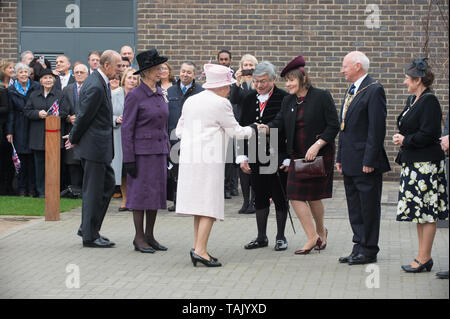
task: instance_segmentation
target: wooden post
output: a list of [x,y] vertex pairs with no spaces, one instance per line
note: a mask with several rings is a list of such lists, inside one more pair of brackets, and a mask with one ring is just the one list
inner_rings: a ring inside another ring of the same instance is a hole
[[60,117],[56,116],[48,116],[46,119],[45,150],[45,221],[56,221],[60,220],[60,176],[61,132],[60,133],[61,124]]

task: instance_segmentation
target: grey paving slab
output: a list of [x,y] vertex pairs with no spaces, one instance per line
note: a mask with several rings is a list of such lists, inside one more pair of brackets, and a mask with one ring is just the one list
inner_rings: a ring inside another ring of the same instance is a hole
[[[132,244],[134,231],[131,213],[117,211],[120,201],[112,200],[102,228],[102,234],[116,242],[117,246],[111,249],[95,249],[83,248],[76,231],[80,222],[81,208],[62,214],[59,222],[45,222],[42,218],[24,227],[20,227],[0,236],[0,298],[35,298],[68,299],[109,298],[179,298],[184,299],[208,298],[292,299],[311,298],[336,299],[348,298],[377,299],[385,298],[424,299],[449,299],[449,281],[436,279],[435,272],[449,268],[449,245],[448,228],[438,228],[433,249],[434,266],[432,272],[417,274],[405,274],[399,266],[410,262],[417,252],[417,237],[415,224],[395,222],[396,200],[398,185],[394,183],[383,183],[382,216],[378,262],[373,266],[349,266],[338,263],[337,259],[350,252],[352,235],[348,218],[342,182],[336,180],[333,199],[325,200],[325,224],[329,231],[327,250],[304,256],[293,255],[295,250],[301,248],[306,239],[296,215],[292,211],[296,235],[288,221],[286,231],[289,247],[287,251],[277,252],[273,250],[276,228],[275,215],[272,207],[268,225],[269,247],[250,251],[242,247],[256,235],[255,215],[236,214],[241,205],[241,197],[226,200],[225,221],[215,223],[209,242],[209,251],[223,263],[223,267],[217,268],[193,267],[189,257],[189,251],[192,244],[192,217],[181,216],[165,211],[159,212],[156,227],[156,236],[160,242],[169,247],[169,251],[144,254],[134,251]],[[375,270],[378,277],[379,288],[368,288],[376,281],[368,281]],[[79,288],[73,286],[74,272],[72,266],[79,270]]]

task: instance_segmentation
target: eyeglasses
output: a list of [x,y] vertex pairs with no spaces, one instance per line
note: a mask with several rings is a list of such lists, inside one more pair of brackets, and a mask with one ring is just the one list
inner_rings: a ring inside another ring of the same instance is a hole
[[264,85],[268,83],[269,83],[269,81],[265,79],[263,80],[257,80],[253,79],[252,81],[255,85],[259,84]]

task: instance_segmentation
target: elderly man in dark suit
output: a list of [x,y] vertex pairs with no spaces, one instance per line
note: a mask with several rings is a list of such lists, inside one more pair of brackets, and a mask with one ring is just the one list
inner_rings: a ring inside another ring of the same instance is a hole
[[351,85],[347,91],[342,106],[340,116],[340,128],[338,152],[336,162],[336,169],[343,174],[350,222],[353,233],[353,250],[349,256],[340,258],[338,262],[352,264],[364,264],[376,262],[379,249],[378,245],[381,214],[382,174],[390,170],[390,166],[384,147],[384,140],[386,132],[386,99],[384,89],[381,84],[374,80],[367,74],[370,62],[366,55],[358,51],[354,51],[345,56],[341,71]]
[[[67,85],[64,89],[60,105],[61,109],[67,114],[68,114],[65,120],[66,124],[65,127],[65,134],[69,134],[72,128],[76,118],[76,114],[78,113],[78,104],[80,91],[83,84],[90,72],[85,64],[79,64],[74,67],[74,72],[75,82]],[[68,171],[70,178],[70,183],[71,187],[64,191],[66,193],[71,192],[73,196],[80,193],[81,191],[83,172],[81,165],[80,158],[75,155],[74,149],[65,150],[64,157],[64,162],[67,166]]]
[[99,232],[113,192],[115,184],[114,172],[111,166],[113,155],[113,114],[109,81],[120,74],[119,65],[122,57],[115,51],[107,49],[100,58],[100,68],[92,73],[85,81],[80,91],[79,102],[79,110],[66,144],[66,149],[76,146],[75,150],[80,159],[84,171],[82,191],[82,223],[78,234],[83,237],[83,247],[93,247],[106,248],[114,246],[113,242],[102,236]]

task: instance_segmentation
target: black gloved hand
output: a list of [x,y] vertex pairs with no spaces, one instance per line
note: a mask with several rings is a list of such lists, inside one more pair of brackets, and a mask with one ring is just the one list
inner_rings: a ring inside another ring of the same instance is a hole
[[131,176],[132,178],[136,178],[137,176],[137,169],[135,161],[130,163],[124,163],[125,169],[127,174]]

